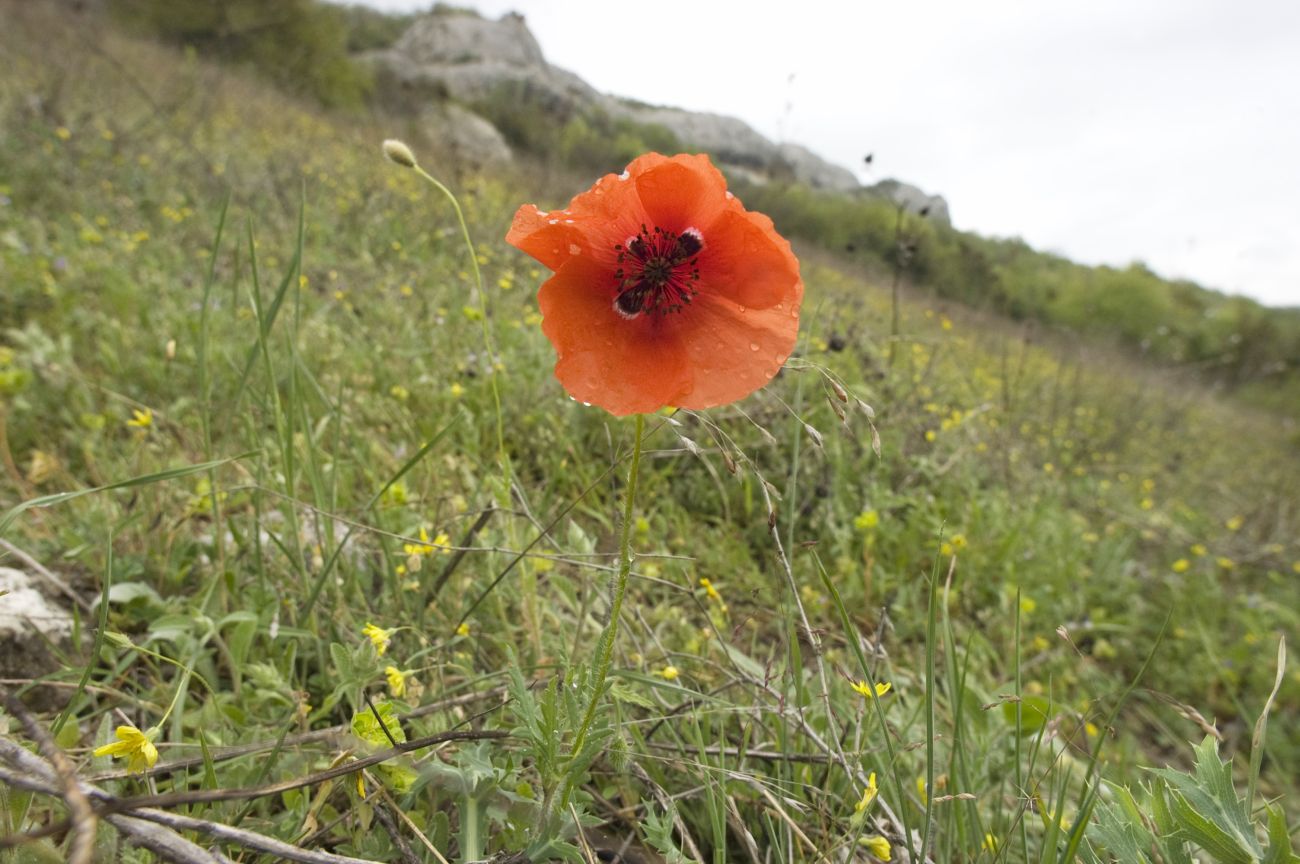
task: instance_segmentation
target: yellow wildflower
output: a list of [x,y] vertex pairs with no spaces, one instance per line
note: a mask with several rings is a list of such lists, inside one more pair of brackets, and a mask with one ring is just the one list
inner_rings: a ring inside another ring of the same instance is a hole
[[992,853],[996,853],[998,846],[998,840],[990,833],[986,833],[980,847],[985,851]]
[[460,398],[465,393],[465,388],[457,382],[451,385],[449,389],[450,394],[455,398]]
[[1180,558],[1171,564],[1171,569],[1176,573],[1185,573],[1190,567],[1190,562],[1184,558]]
[[715,587],[708,578],[700,578],[700,586],[703,587],[708,597],[720,603],[722,602],[722,597]]
[[867,785],[864,789],[861,800],[855,804],[855,812],[861,813],[865,812],[875,798],[877,797],[878,789],[875,772],[870,772]]
[[470,627],[468,622],[463,622],[456,628],[456,635],[462,637],[468,637],[470,633]]
[[362,629],[362,634],[367,637],[375,648],[378,656],[383,656],[387,649],[391,640],[391,637],[395,630],[381,628],[368,621]]
[[403,671],[392,665],[387,665],[384,670],[390,692],[394,698],[400,698],[404,696],[406,689],[406,676]]
[[129,427],[144,429],[151,427],[153,423],[153,415],[151,409],[147,407],[143,409],[132,409],[132,419],[128,420],[126,424]]
[[884,862],[888,862],[892,860],[892,852],[890,843],[885,837],[878,835],[868,838],[864,837],[859,839],[859,843],[863,846],[877,859]]
[[860,531],[869,531],[875,528],[879,523],[879,512],[873,509],[862,511],[854,520],[854,528]]
[[425,555],[430,554],[433,550],[427,530],[421,525],[418,534],[420,542],[416,544],[408,543],[403,545],[404,552],[408,555]]
[[1227,570],[1235,569],[1236,565],[1234,561],[1227,557],[1221,556],[1216,559],[1216,562],[1220,568]]
[[1196,543],[1191,546],[1189,550],[1191,554],[1197,557],[1203,557],[1209,552],[1206,546],[1200,543]]
[[1236,515],[1225,521],[1225,527],[1230,531],[1236,532],[1243,526],[1244,522],[1243,516]]
[[869,697],[873,688],[876,697],[882,697],[892,689],[892,683],[888,682],[877,682],[873,686],[869,685],[862,679],[851,685],[852,689],[864,697]]
[[154,766],[158,759],[158,752],[152,741],[158,734],[158,727],[154,727],[144,732],[131,725],[124,725],[117,727],[115,734],[118,740],[95,749],[92,754],[97,757],[109,755],[115,758],[128,758],[127,770],[131,773],[143,773]]
[[658,675],[667,681],[671,681],[676,680],[679,676],[679,670],[673,665],[670,664],[663,667],[663,669],[658,672]]
[[922,804],[928,804],[928,796],[926,778],[923,776],[917,776],[915,783],[917,792]]

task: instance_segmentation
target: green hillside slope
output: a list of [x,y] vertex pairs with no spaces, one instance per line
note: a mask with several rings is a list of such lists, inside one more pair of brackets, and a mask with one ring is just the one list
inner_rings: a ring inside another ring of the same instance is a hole
[[[117,797],[160,794],[150,805],[326,853],[383,861],[478,860],[519,850],[580,860],[627,845],[640,860],[881,860],[976,861],[1120,861],[1139,828],[1121,829],[1124,783],[1145,812],[1191,818],[1210,806],[1147,767],[1192,768],[1191,742],[1215,735],[1240,795],[1206,824],[1248,827],[1227,841],[1202,824],[1161,843],[1234,844],[1218,861],[1283,846],[1263,805],[1300,815],[1300,672],[1284,667],[1262,743],[1251,743],[1276,681],[1279,641],[1300,631],[1300,469],[1295,428],[1259,405],[1281,391],[1260,363],[1223,347],[1256,343],[1251,307],[1131,271],[1088,270],[1029,251],[924,227],[904,278],[894,336],[890,262],[841,251],[876,230],[879,257],[897,240],[866,204],[844,204],[845,234],[809,240],[838,205],[789,190],[742,190],[795,236],[807,290],[797,351],[770,386],[731,408],[651,416],[630,538],[636,555],[611,681],[587,761],[568,759],[614,566],[632,425],[569,399],[552,376],[555,354],[541,331],[535,290],[546,274],[502,240],[517,205],[561,206],[591,178],[541,162],[482,177],[443,160],[438,140],[396,118],[329,112],[285,94],[257,76],[42,6],[10,3],[0,11],[0,273],[0,567],[39,562],[77,594],[77,638],[46,645],[37,626],[18,638],[45,651],[46,666],[3,670],[3,688],[26,698],[74,769]],[[68,818],[59,790],[19,791],[21,773],[0,775],[0,841]],[[447,199],[381,155],[379,141],[397,135],[459,196],[485,281],[482,298]],[[124,725],[157,732],[158,764],[142,778],[95,750]],[[567,782],[575,787],[560,846],[547,846],[535,826]],[[58,829],[21,847],[28,860],[66,860],[76,832]],[[103,822],[95,836],[101,860],[153,860]],[[316,774],[387,749],[402,737],[421,746],[342,776]],[[239,861],[240,842],[191,824],[183,832]],[[1215,389],[1236,363],[1257,402]],[[1133,349],[1156,326],[1175,332],[1143,361]],[[1006,298],[992,303],[961,286],[994,276]],[[1103,315],[1131,325],[1120,340],[1090,332]],[[0,745],[33,735],[7,716]],[[1040,305],[1011,316],[1022,293]]]

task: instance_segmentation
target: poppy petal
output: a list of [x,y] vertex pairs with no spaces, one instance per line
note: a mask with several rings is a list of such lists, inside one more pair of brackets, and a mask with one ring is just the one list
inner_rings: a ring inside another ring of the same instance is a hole
[[776,232],[770,219],[761,213],[746,211],[738,207],[726,209],[703,233],[705,249],[700,258],[701,279],[712,290],[749,309],[762,309],[770,307],[788,298],[795,284],[800,281],[798,263],[787,241]]
[[701,294],[687,312],[677,317],[677,334],[693,377],[691,389],[673,404],[688,409],[704,409],[736,401],[766,385],[780,369],[794,348],[797,337],[799,308],[802,300],[802,283],[797,283],[790,299],[762,309],[741,306],[724,297]]
[[635,182],[638,194],[651,223],[679,234],[688,228],[700,229],[716,220],[727,205],[725,179],[705,156],[678,155],[638,171],[628,170]]
[[557,269],[574,254],[573,247],[583,248],[587,241],[585,235],[574,220],[540,210],[534,204],[520,206],[513,219],[512,225],[506,237],[507,242],[528,254],[550,269]]
[[557,350],[556,376],[571,397],[600,407],[618,416],[652,412],[666,405],[675,405],[691,387],[691,376],[682,342],[661,316],[642,315],[630,321],[616,313],[613,303],[615,295],[608,270],[586,258],[575,257],[541,287],[538,300],[542,316],[542,330]]

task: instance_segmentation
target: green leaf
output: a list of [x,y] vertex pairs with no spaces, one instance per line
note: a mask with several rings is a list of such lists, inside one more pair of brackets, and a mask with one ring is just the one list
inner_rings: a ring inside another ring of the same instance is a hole
[[109,604],[128,605],[133,602],[141,601],[147,605],[162,606],[164,601],[153,587],[145,583],[139,582],[117,582],[112,585],[108,592],[108,600]]
[[1224,762],[1218,756],[1216,743],[1212,736],[1207,736],[1195,749],[1196,757],[1194,775],[1171,769],[1161,769],[1153,772],[1167,784],[1169,811],[1174,821],[1189,841],[1199,846],[1223,864],[1255,864],[1263,855],[1245,807],[1237,796],[1232,784],[1230,763]]
[[1001,708],[1003,716],[1008,724],[1014,726],[1016,722],[1016,709],[1019,704],[1021,719],[1021,736],[1027,736],[1039,732],[1055,714],[1055,705],[1046,698],[1039,696],[1024,696],[1018,703],[1014,701],[1003,702]]
[[[407,739],[391,702],[375,702],[373,710],[368,706],[354,715],[351,725],[353,734],[360,740],[377,749],[388,749],[395,743],[405,743]],[[418,779],[417,773],[404,765],[389,762],[385,762],[375,766],[382,779],[395,791],[401,793],[409,791]]]
[[1268,812],[1268,836],[1269,846],[1262,864],[1292,864],[1300,859],[1294,854],[1284,813],[1281,808],[1269,807]]
[[391,703],[386,700],[374,703],[374,711],[369,706],[354,714],[351,724],[353,735],[375,748],[386,749],[392,746],[392,742],[405,743],[406,737]]

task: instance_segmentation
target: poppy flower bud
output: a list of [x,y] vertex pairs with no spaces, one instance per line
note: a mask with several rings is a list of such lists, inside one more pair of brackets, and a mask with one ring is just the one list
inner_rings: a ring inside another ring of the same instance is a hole
[[415,168],[417,164],[413,152],[404,142],[394,139],[386,139],[382,145],[384,154],[389,160],[399,165],[410,168]]

